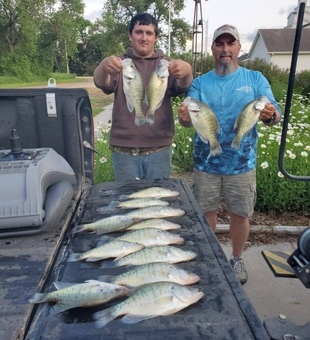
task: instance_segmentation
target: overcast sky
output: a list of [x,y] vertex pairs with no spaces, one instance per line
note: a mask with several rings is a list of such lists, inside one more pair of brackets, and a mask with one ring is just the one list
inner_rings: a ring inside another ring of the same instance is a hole
[[[286,26],[288,14],[298,6],[298,0],[207,0],[201,0],[202,10],[202,16],[203,20],[208,21],[208,33],[208,50],[210,53],[210,45],[213,33],[216,28],[227,23],[237,26],[241,37],[242,52],[248,52],[251,46],[253,40],[258,29],[263,28],[282,28]],[[101,17],[104,0],[84,0],[85,6],[85,18],[93,20],[97,17]],[[182,18],[190,24],[193,24],[195,4],[195,0],[185,0],[185,9],[182,13]],[[198,18],[201,12],[198,9]]]

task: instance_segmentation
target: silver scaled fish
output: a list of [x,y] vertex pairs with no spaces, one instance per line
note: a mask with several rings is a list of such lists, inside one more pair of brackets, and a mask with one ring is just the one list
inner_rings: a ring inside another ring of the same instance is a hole
[[210,145],[210,155],[214,157],[222,153],[222,149],[217,139],[216,133],[220,133],[220,126],[218,120],[216,116],[209,106],[190,97],[187,97],[184,102],[187,106],[188,111],[193,125],[198,135],[203,142]]
[[168,69],[169,61],[165,59],[161,59],[151,75],[148,86],[146,92],[146,102],[149,108],[146,117],[146,122],[152,125],[154,122],[154,114],[156,110],[160,107],[162,103],[167,89],[169,73]]
[[254,126],[257,123],[261,110],[264,110],[265,104],[269,102],[269,98],[262,96],[250,102],[245,106],[241,112],[236,120],[234,125],[234,129],[237,129],[237,133],[232,142],[231,147],[238,150],[240,148],[240,144],[243,136],[250,132],[250,131]]
[[156,262],[176,263],[189,261],[195,258],[197,255],[195,252],[178,248],[173,246],[152,246],[154,247],[145,248],[139,251],[126,256],[121,259],[112,261],[106,261],[101,264],[101,268],[110,268],[123,266],[130,265],[139,265]]
[[49,293],[35,293],[33,297],[28,301],[34,304],[38,303],[53,302],[57,303],[51,308],[50,313],[53,314],[57,314],[76,307],[88,307],[102,304],[119,297],[130,294],[128,288],[118,285],[93,280],[89,280],[82,284],[62,283],[58,282],[54,283],[57,290]]
[[139,266],[121,274],[114,277],[108,276],[101,276],[97,279],[107,282],[115,284],[123,285],[129,287],[135,287],[146,284],[158,282],[174,282],[183,285],[189,285],[194,284],[200,280],[199,276],[172,264],[161,262],[157,262],[155,263],[150,263]]
[[149,219],[134,224],[127,228],[126,227],[126,231],[129,230],[135,230],[149,228],[154,228],[164,230],[174,230],[181,229],[181,225],[162,219]]
[[184,243],[184,239],[180,235],[176,234],[166,231],[158,229],[152,228],[147,229],[141,229],[125,233],[125,234],[119,237],[115,238],[110,238],[105,236],[101,238],[102,242],[105,238],[108,240],[125,241],[129,242],[138,243],[147,247],[159,245],[180,244]]
[[131,194],[126,197],[129,198],[146,198],[146,197],[158,199],[162,198],[175,197],[179,196],[181,194],[177,191],[175,191],[168,189],[166,189],[162,187],[152,187],[144,189],[143,189],[137,192]]
[[180,284],[165,282],[160,282],[143,286],[136,291],[133,295],[122,302],[105,310],[95,313],[94,315],[98,327],[102,327],[119,316],[126,315],[120,320],[124,323],[129,324],[134,324],[141,321],[161,316],[171,315],[199,301],[205,294],[197,288],[179,285]]
[[145,116],[142,109],[142,103],[144,99],[145,93],[144,86],[142,80],[141,75],[135,66],[131,58],[127,58],[121,61],[123,68],[122,72],[123,76],[123,88],[126,99],[127,107],[130,113],[135,109],[135,122],[136,126],[142,126],[145,122]]
[[123,215],[113,215],[115,216],[108,217],[97,221],[92,223],[85,224],[79,225],[74,228],[73,227],[72,233],[76,233],[84,231],[87,231],[100,234],[112,233],[113,232],[122,230],[128,227],[133,224],[139,220],[129,216]]
[[101,260],[113,257],[119,259],[136,251],[138,251],[144,248],[144,245],[127,241],[126,240],[112,239],[113,241],[99,246],[88,251],[83,253],[73,253],[69,255],[68,260],[69,262],[73,262],[82,260],[86,260],[88,262],[92,262]]
[[151,207],[143,208],[132,211],[126,214],[128,216],[132,218],[140,219],[141,220],[153,218],[177,217],[181,216],[185,214],[185,211],[179,208],[175,208],[168,206],[153,206]]
[[170,204],[166,201],[165,201],[158,199],[151,198],[145,197],[147,198],[142,198],[132,199],[127,201],[121,202],[118,203],[117,206],[123,209],[140,208],[142,208],[152,206],[167,206]]

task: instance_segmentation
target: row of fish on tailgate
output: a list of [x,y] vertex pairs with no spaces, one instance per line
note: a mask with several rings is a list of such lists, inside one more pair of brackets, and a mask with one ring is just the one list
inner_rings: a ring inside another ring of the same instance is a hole
[[[194,252],[174,246],[183,244],[184,240],[180,235],[169,231],[181,229],[181,225],[162,219],[170,217],[179,217],[185,214],[184,210],[171,207],[167,201],[160,198],[177,197],[179,192],[159,187],[151,187],[129,195],[125,202],[115,202],[120,209],[138,208],[123,215],[116,215],[102,219],[96,222],[77,226],[73,229],[72,233],[87,232],[102,234],[106,234],[120,231],[125,232],[122,236],[114,237],[103,235],[95,248],[83,253],[71,253],[68,258],[69,262],[84,260],[88,262],[103,260],[100,268],[108,268],[126,266],[136,266],[117,276],[101,276],[96,280],[89,280],[79,284],[55,283],[56,291],[49,293],[37,293],[28,301],[32,303],[57,302],[51,309],[52,315],[76,307],[83,307],[99,305],[123,296],[128,296],[125,300],[111,307],[93,314],[98,326],[102,327],[119,316],[124,315],[122,322],[129,324],[160,316],[173,314],[200,300],[204,294],[197,288],[187,286],[200,281],[199,276],[175,265],[175,263],[190,261],[198,255]],[[110,258],[116,258],[113,260],[105,260]]]

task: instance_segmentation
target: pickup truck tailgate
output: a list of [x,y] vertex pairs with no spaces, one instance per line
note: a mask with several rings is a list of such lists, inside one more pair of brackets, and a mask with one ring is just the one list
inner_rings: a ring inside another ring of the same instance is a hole
[[[196,285],[205,293],[204,297],[197,303],[173,315],[155,318],[130,325],[122,323],[119,317],[100,329],[95,326],[93,316],[95,312],[116,304],[122,300],[115,300],[100,306],[88,308],[76,308],[57,315],[49,314],[50,304],[34,305],[34,312],[29,323],[29,328],[26,336],[26,340],[59,340],[94,339],[117,340],[130,339],[135,340],[150,339],[154,340],[167,339],[171,340],[178,339],[229,339],[233,340],[242,339],[269,339],[256,313],[235,276],[213,232],[208,225],[194,198],[190,189],[184,179],[170,179],[168,180],[149,180],[118,183],[102,183],[91,187],[86,198],[82,201],[76,217],[77,223],[87,223],[112,215],[111,212],[100,213],[97,209],[119,199],[120,195],[126,195],[148,187],[159,186],[180,192],[180,197],[167,199],[173,207],[181,208],[187,213],[183,216],[167,219],[182,225],[181,229],[173,232],[179,233],[185,240],[184,245],[178,246],[198,252],[198,256],[192,261],[178,264],[178,266],[198,274],[201,279]],[[54,265],[43,289],[45,292],[54,291],[53,282],[57,281],[75,283],[80,283],[90,279],[96,279],[101,275],[115,275],[127,270],[129,268],[100,268],[101,261],[90,263],[84,261],[76,262],[66,262],[69,252],[84,252],[93,247],[101,236],[84,232],[73,234],[69,231],[65,238]],[[117,214],[125,214],[128,210],[117,210]]]

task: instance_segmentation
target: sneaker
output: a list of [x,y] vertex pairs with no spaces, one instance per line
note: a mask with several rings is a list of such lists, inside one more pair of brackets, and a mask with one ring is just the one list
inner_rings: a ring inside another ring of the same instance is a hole
[[245,266],[244,259],[236,256],[234,259],[230,258],[230,263],[234,271],[237,278],[242,285],[246,283],[247,282],[248,274]]

